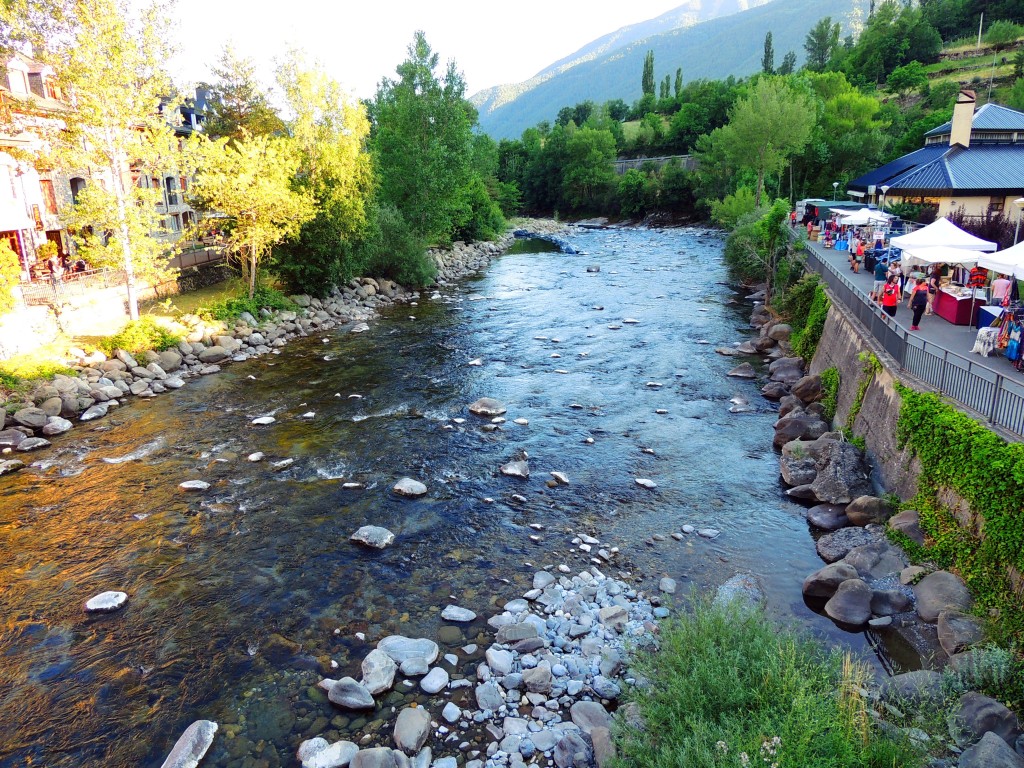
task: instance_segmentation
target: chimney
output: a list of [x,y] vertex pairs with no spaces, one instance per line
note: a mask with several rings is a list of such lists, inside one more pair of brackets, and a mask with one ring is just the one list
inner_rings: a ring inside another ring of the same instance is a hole
[[954,108],[951,126],[950,146],[958,144],[965,148],[969,147],[973,119],[976,100],[976,93],[971,90],[961,89],[959,93]]

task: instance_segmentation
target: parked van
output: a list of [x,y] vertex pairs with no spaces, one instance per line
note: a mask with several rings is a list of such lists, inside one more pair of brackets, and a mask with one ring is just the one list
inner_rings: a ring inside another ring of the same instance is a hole
[[817,198],[810,198],[797,201],[796,206],[797,221],[804,221],[808,213],[814,214],[814,209],[820,205],[829,202],[823,199]]

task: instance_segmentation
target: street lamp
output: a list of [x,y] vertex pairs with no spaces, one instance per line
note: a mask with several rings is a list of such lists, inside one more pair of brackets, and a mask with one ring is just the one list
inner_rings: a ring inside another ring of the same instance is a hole
[[833,189],[834,190],[833,197],[833,201],[837,200],[836,199],[837,189],[839,185],[839,181],[832,183]]
[[880,209],[884,214],[885,208],[885,198],[890,187],[888,185],[884,185],[880,187],[881,195],[881,202]]
[[1013,204],[1018,208],[1018,215],[1015,230],[1014,245],[1016,245],[1018,241],[1018,236],[1020,227],[1021,217],[1024,213],[1024,197],[1013,200]]

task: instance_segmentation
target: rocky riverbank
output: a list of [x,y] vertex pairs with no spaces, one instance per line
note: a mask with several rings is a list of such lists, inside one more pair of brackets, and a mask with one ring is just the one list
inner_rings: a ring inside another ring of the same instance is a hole
[[[757,303],[749,324],[759,332],[757,338],[717,351],[731,355],[767,355],[769,382],[762,388],[763,397],[779,402],[779,419],[774,426],[773,445],[780,450],[780,473],[791,497],[810,502],[806,515],[820,557],[827,565],[806,577],[802,589],[807,604],[849,631],[867,631],[876,645],[882,644],[880,633],[893,633],[915,651],[924,669],[896,674],[865,693],[877,704],[873,712],[881,727],[896,727],[881,719],[906,721],[902,731],[934,753],[945,752],[930,764],[936,768],[981,768],[985,766],[1024,766],[1024,736],[1016,715],[995,699],[970,689],[973,682],[980,682],[986,665],[981,622],[970,613],[974,602],[964,582],[957,575],[937,568],[912,565],[903,550],[889,541],[886,528],[920,544],[924,542],[917,511],[907,509],[897,514],[888,500],[874,496],[865,453],[830,425],[822,400],[825,394],[820,376],[805,375],[802,359],[788,356],[789,327],[778,323],[764,306]],[[948,713],[949,733],[927,734],[912,720],[917,712]],[[753,366],[746,362],[729,375],[751,377]]]
[[[189,379],[218,373],[224,365],[279,352],[289,341],[330,331],[363,332],[380,309],[397,304],[416,305],[422,294],[387,279],[364,277],[334,288],[325,300],[303,295],[289,297],[297,307],[294,311],[272,312],[264,308],[258,318],[243,312],[234,323],[204,320],[192,314],[180,318],[181,341],[175,348],[132,355],[121,349],[109,358],[98,350],[89,354],[72,348],[64,361],[75,375],[58,375],[33,389],[22,401],[7,402],[0,432],[0,476],[23,469],[25,462],[10,456],[14,453],[29,454],[51,447],[50,437],[70,431],[75,425],[99,419],[135,397],[149,398],[186,386]],[[451,249],[434,249],[427,252],[437,268],[436,288],[482,270],[509,247],[515,238],[535,235],[559,241],[567,225],[549,220],[536,220],[496,241],[470,244],[456,242]]]

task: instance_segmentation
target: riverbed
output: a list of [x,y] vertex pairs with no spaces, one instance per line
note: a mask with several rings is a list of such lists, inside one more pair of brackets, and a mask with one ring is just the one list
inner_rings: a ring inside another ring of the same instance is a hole
[[[399,685],[377,713],[356,717],[334,709],[314,687],[322,675],[359,677],[359,662],[381,637],[393,633],[437,639],[444,653],[489,639],[485,618],[528,589],[536,568],[563,563],[579,571],[593,557],[570,543],[575,534],[591,534],[620,552],[602,569],[654,592],[662,575],[701,590],[744,570],[761,578],[771,615],[869,656],[862,636],[844,634],[803,606],[802,578],[820,566],[801,508],[783,496],[770,435],[776,412],[759,394],[760,383],[726,378],[735,363],[712,350],[749,337],[750,306],[734,288],[721,261],[722,237],[708,229],[574,231],[568,239],[581,253],[567,256],[534,240],[497,259],[484,274],[388,310],[361,335],[338,331],[293,342],[279,354],[231,366],[167,396],[133,403],[54,442],[54,450],[27,470],[0,481],[0,766],[159,766],[180,732],[196,718],[216,720],[222,728],[203,766],[291,766],[299,741],[324,734],[329,740],[384,732],[391,708],[415,697]],[[347,538],[365,524],[386,526],[398,539],[384,552],[361,550]],[[115,588],[131,595],[126,609],[95,618],[81,610],[88,597]],[[468,414],[467,405],[484,396],[500,399],[509,410],[498,424]],[[452,601],[481,615],[469,626],[445,626],[439,611]],[[417,478],[429,488],[422,500],[401,499],[390,490],[401,477]],[[499,475],[499,466],[526,452],[532,474],[525,480]],[[718,538],[672,537],[685,524],[720,530]],[[178,490],[185,479],[212,483],[204,494]],[[465,653],[454,673],[471,674],[475,661]],[[736,398],[750,401],[750,412],[731,413]],[[552,471],[564,473],[569,483],[548,487]],[[276,419],[268,426],[250,424],[264,414]]]

